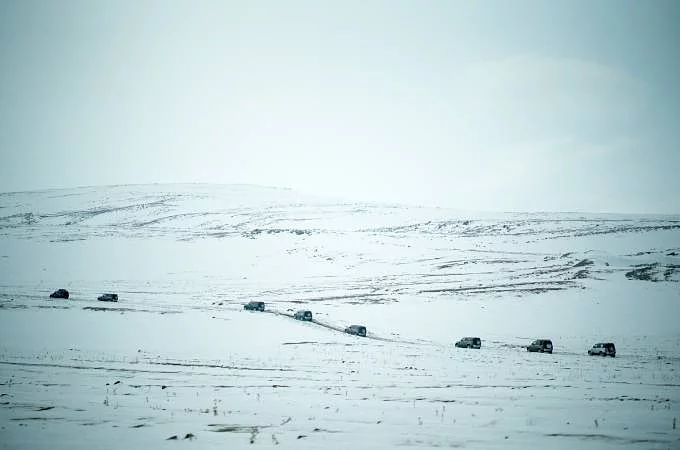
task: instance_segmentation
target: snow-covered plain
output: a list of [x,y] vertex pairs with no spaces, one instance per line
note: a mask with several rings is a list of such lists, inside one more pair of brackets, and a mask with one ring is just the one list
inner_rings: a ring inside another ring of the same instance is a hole
[[[388,205],[359,204],[316,198],[287,190],[249,186],[152,185],[101,187],[0,194],[0,447],[33,449],[198,447],[203,448],[397,448],[629,448],[680,449],[680,217],[557,213],[481,213]],[[588,347],[599,341],[616,342],[617,358],[587,357]],[[556,348],[553,355],[528,353],[524,347],[535,338],[551,338]],[[482,350],[455,349],[453,343],[467,334],[483,338]],[[341,329],[354,323],[368,326],[367,339],[344,334]],[[312,309],[315,323],[297,322],[290,317],[296,309]],[[244,312],[242,305],[251,300],[265,301],[268,312]],[[48,295],[59,287],[71,291],[70,300],[49,300]],[[97,302],[102,292],[118,292],[119,303]]]

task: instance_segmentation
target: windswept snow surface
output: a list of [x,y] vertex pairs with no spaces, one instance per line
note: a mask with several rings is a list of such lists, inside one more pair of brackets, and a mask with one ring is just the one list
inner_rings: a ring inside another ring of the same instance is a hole
[[[424,448],[679,449],[680,440],[680,216],[601,215],[569,213],[486,213],[330,201],[286,190],[251,186],[150,185],[101,187],[0,194],[0,447],[29,449],[164,448],[193,445],[202,448]],[[602,341],[616,342],[617,358],[587,357],[589,346]],[[526,352],[525,346],[538,337],[553,339],[553,355]],[[455,349],[452,343],[466,335],[482,337],[482,350]],[[366,325],[368,338],[351,336],[342,332],[350,324]],[[311,324],[291,319],[297,309],[311,309],[315,319]],[[244,311],[242,305],[250,300],[265,301],[265,313]],[[51,300],[48,295],[59,287],[70,290],[70,300]],[[118,303],[97,302],[97,296],[105,292],[119,293]]]

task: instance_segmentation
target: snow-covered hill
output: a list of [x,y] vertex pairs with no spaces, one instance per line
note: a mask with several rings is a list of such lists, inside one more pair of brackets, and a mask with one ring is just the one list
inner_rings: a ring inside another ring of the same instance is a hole
[[[535,448],[675,448],[680,436],[671,426],[680,398],[680,216],[646,216],[567,213],[486,213],[334,201],[274,188],[198,184],[97,187],[0,194],[0,436],[11,448],[140,447],[159,448],[177,444],[164,438],[192,434],[202,447],[249,446],[390,448],[401,445],[422,447]],[[595,341],[616,341],[619,354],[614,361],[584,356]],[[552,338],[556,350],[553,356],[527,354],[522,347],[537,337]],[[479,335],[485,343],[479,352],[454,351],[451,344],[464,335]],[[368,339],[353,338],[340,331],[351,322],[368,326]],[[295,322],[288,316],[301,307],[315,312],[315,324]],[[241,304],[251,300],[265,301],[269,313],[245,313]],[[118,292],[120,301],[112,305],[95,301],[100,292]],[[48,294],[59,287],[71,291],[70,300],[48,300]]]

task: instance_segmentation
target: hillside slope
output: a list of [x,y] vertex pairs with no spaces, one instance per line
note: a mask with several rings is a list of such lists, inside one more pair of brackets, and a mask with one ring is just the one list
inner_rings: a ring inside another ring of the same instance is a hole
[[[106,289],[122,292],[129,302],[161,308],[200,307],[219,301],[228,304],[255,298],[286,305],[303,302],[320,306],[431,302],[464,305],[473,300],[478,306],[529,297],[549,299],[561,291],[570,298],[592,297],[595,315],[602,288],[618,296],[623,292],[640,294],[638,301],[617,299],[616,309],[649,311],[648,292],[668,292],[675,306],[680,278],[680,217],[538,213],[471,213],[449,210],[336,202],[304,196],[288,190],[250,186],[172,185],[103,187],[6,194],[0,196],[2,297],[42,296],[60,285],[86,297]],[[666,304],[661,302],[656,331],[670,330],[663,326]],[[548,302],[551,314],[560,313],[561,301]]]
[[[0,440],[10,448],[167,448],[197,439],[202,448],[280,447],[285,448],[441,448],[676,448],[680,440],[675,423],[680,400],[680,217],[549,213],[485,213],[333,201],[279,189],[250,186],[154,185],[101,187],[0,194]],[[617,358],[587,357],[586,350],[597,341],[615,341]],[[552,338],[555,354],[528,354],[524,347],[535,338]],[[455,349],[452,343],[464,335],[481,336],[482,350]],[[244,312],[242,304],[253,299],[266,302],[266,313]],[[315,322],[305,324],[290,317],[296,309],[311,309]],[[342,333],[349,323],[368,327],[367,339]],[[51,300],[47,296],[58,287],[70,290],[70,300]],[[96,301],[102,292],[118,293],[117,304]]]

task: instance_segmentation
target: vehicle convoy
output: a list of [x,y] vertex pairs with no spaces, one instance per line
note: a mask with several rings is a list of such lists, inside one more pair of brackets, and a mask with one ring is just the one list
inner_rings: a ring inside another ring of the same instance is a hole
[[465,337],[455,343],[455,347],[462,348],[481,349],[481,339],[478,337]]
[[244,310],[261,311],[262,313],[265,309],[265,303],[260,301],[252,301],[244,305]]
[[366,336],[366,328],[365,326],[357,325],[352,325],[346,328],[345,328],[344,332],[350,334],[359,336],[364,337]]
[[588,355],[595,356],[607,356],[616,357],[616,349],[614,343],[597,343],[588,351]]
[[107,293],[100,295],[98,298],[99,301],[112,302],[117,302],[118,300],[118,294],[112,293]]
[[536,339],[527,347],[527,351],[532,352],[548,353],[552,354],[553,350],[553,345],[551,340],[547,339]]
[[297,311],[294,315],[295,320],[307,321],[312,321],[312,312],[308,310],[299,310],[301,311]]

